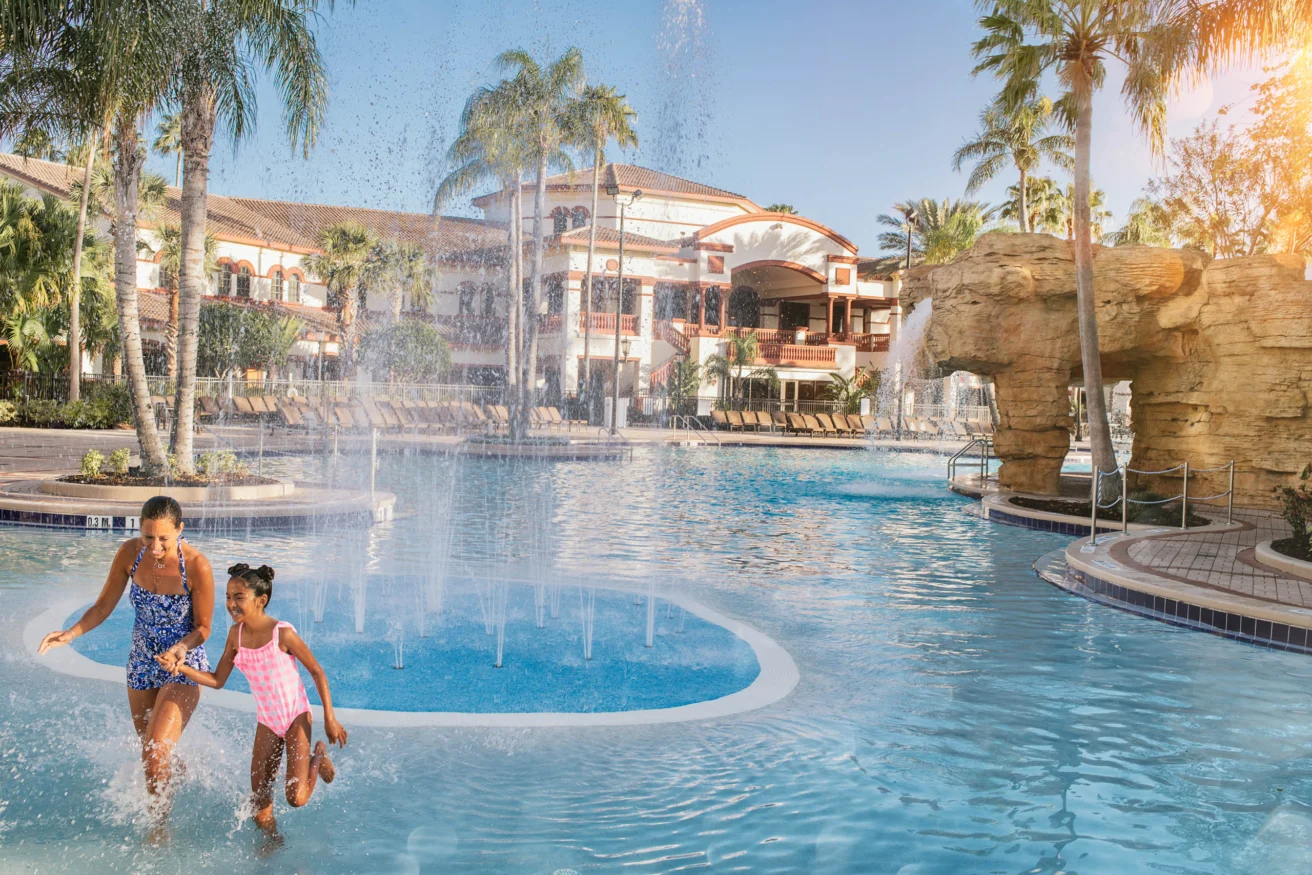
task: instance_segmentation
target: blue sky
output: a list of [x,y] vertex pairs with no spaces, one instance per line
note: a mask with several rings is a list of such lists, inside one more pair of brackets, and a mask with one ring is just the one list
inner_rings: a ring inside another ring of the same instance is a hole
[[[342,3],[318,28],[333,93],[326,126],[309,161],[291,153],[283,134],[275,92],[262,84],[258,130],[234,151],[228,144],[216,147],[211,189],[217,193],[427,212],[464,99],[477,85],[497,79],[491,60],[503,49],[519,46],[552,58],[572,44],[581,47],[590,79],[617,86],[638,112],[639,153],[617,158],[683,175],[747,195],[763,206],[778,200],[854,239],[864,255],[876,255],[877,215],[906,197],[961,197],[967,174],[951,171],[951,154],[975,129],[978,113],[997,89],[993,80],[969,76],[977,13],[968,0],[923,0],[913,3],[853,0],[359,0],[353,9]],[[1114,80],[1095,105],[1094,175],[1118,221],[1149,178],[1161,170],[1120,109]],[[1171,133],[1182,135],[1223,104],[1244,100],[1258,73],[1240,71],[1202,85],[1172,105]],[[1007,175],[978,195],[996,203],[1013,179]],[[173,181],[173,160],[154,156],[150,165]]]

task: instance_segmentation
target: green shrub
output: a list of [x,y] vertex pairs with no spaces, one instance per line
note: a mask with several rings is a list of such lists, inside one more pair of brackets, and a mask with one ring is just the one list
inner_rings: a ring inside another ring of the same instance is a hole
[[11,422],[17,418],[17,408],[14,403],[7,401],[0,401],[0,425]]
[[89,478],[97,478],[101,476],[101,472],[105,459],[104,455],[96,449],[90,449],[82,456],[80,466],[82,476]]
[[18,420],[24,425],[35,427],[49,427],[62,425],[61,406],[57,401],[40,399],[22,401],[18,406]]
[[131,423],[133,419],[131,397],[128,387],[125,383],[102,382],[96,381],[88,384],[83,394],[85,399],[103,411],[99,418],[104,424],[97,427],[111,428],[120,423]]
[[215,450],[199,454],[197,461],[197,472],[208,479],[218,479],[234,476],[245,477],[248,472],[248,466],[239,460],[235,453],[229,450]]
[[127,474],[129,466],[130,453],[129,449],[125,447],[114,451],[109,457],[108,461],[110,473],[121,476]]
[[1282,515],[1292,529],[1294,540],[1312,549],[1312,540],[1309,536],[1309,527],[1312,522],[1312,463],[1303,469],[1296,484],[1292,486],[1276,486],[1274,490],[1282,508]]

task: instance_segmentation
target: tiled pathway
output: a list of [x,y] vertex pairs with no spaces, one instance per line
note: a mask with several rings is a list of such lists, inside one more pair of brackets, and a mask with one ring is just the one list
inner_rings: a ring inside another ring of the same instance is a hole
[[1113,550],[1113,556],[1128,564],[1172,579],[1201,585],[1212,589],[1232,592],[1265,601],[1312,609],[1312,581],[1293,577],[1257,564],[1252,556],[1255,545],[1260,541],[1288,537],[1290,529],[1278,516],[1258,511],[1236,511],[1235,520],[1245,524],[1243,530],[1159,535],[1135,539]]

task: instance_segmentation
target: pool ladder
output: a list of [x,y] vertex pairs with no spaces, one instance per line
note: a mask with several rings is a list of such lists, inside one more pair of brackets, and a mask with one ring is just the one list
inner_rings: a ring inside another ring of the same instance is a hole
[[947,477],[949,487],[956,476],[958,467],[960,463],[975,464],[974,459],[965,459],[972,451],[978,449],[979,455],[978,463],[980,472],[980,486],[986,484],[988,480],[988,466],[992,453],[993,442],[991,438],[974,438],[950,457],[947,466]]

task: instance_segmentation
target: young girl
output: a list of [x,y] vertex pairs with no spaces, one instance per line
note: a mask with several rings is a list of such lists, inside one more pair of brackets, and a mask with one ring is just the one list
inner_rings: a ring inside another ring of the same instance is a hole
[[335,717],[327,677],[311,652],[289,623],[281,622],[264,612],[271,598],[274,570],[266,565],[252,570],[247,564],[229,567],[225,606],[233,621],[222,657],[214,673],[200,671],[165,654],[157,658],[163,666],[206,687],[223,688],[235,664],[246,676],[255,700],[258,722],[251,764],[251,779],[256,825],[271,833],[277,829],[272,807],[272,788],[285,746],[287,755],[286,800],[293,808],[307,804],[318,778],[331,783],[336,775],[323,740],[316,743],[311,754],[311,709],[295,663],[298,659],[312,675],[323,705],[325,730],[328,740],[344,747],[348,735]]

